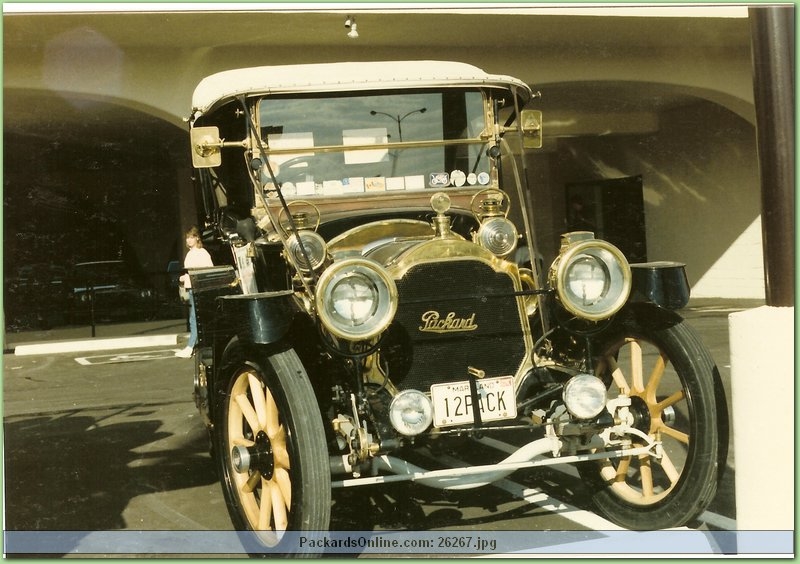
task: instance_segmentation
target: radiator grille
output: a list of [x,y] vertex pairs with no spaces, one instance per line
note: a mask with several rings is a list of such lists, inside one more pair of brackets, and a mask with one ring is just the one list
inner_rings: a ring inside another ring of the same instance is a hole
[[399,295],[398,311],[387,339],[384,356],[389,360],[391,381],[400,389],[415,388],[425,391],[431,384],[466,379],[468,366],[484,370],[487,377],[515,374],[524,359],[526,351],[524,334],[512,279],[508,274],[495,272],[488,264],[475,260],[461,260],[421,264],[412,268],[397,283]]

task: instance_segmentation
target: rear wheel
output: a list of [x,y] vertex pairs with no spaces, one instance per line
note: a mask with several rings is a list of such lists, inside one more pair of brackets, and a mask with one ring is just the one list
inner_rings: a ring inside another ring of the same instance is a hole
[[[605,460],[580,466],[581,473],[601,488],[593,496],[594,504],[610,520],[628,529],[653,530],[687,525],[705,509],[716,493],[720,439],[714,380],[715,366],[706,349],[687,325],[682,322],[656,329],[631,322],[601,343],[596,373],[608,383],[610,398],[622,393],[630,395],[635,427],[663,445],[660,456],[646,455]],[[633,436],[633,447],[642,446],[644,441]]]
[[[329,527],[331,500],[330,471],[323,427],[314,393],[305,370],[295,352],[291,350],[269,355],[265,352],[236,345],[227,355],[224,392],[218,395],[220,403],[215,431],[218,460],[225,498],[232,521],[236,529],[258,531],[258,539],[266,546],[279,548],[286,531],[323,531]],[[286,546],[294,553],[297,546]]]

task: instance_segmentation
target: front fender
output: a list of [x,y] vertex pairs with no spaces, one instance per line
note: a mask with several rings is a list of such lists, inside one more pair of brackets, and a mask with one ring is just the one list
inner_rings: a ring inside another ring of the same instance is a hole
[[218,298],[218,321],[229,335],[237,337],[239,341],[246,343],[263,344],[271,344],[280,340],[286,335],[299,308],[293,297],[291,289],[286,291],[264,292],[255,294],[223,296]]
[[648,302],[628,302],[613,318],[612,324],[621,324],[634,323],[640,326],[644,326],[656,329],[661,329],[673,326],[683,321],[682,317],[674,311]]

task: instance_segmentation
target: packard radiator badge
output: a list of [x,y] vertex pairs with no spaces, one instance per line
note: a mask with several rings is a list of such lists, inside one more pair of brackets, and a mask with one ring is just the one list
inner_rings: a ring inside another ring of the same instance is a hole
[[462,318],[456,317],[455,311],[448,313],[445,317],[441,317],[438,311],[431,310],[424,313],[421,318],[422,324],[418,329],[423,332],[442,333],[447,333],[473,331],[479,328],[475,321],[476,313],[468,317]]

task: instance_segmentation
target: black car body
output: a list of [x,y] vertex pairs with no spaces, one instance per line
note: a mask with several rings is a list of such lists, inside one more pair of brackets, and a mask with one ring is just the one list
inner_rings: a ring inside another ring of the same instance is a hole
[[[683,306],[689,293],[682,267],[673,263],[630,265],[619,249],[587,232],[564,233],[560,252],[548,269],[542,269],[533,231],[525,153],[542,145],[541,113],[525,108],[534,97],[529,86],[512,77],[490,74],[469,65],[432,61],[349,63],[239,69],[207,77],[195,90],[190,122],[200,218],[217,266],[191,272],[201,336],[196,358],[195,400],[207,424],[230,514],[236,528],[263,533],[264,543],[281,545],[280,530],[324,530],[330,521],[330,489],[410,479],[437,488],[462,489],[486,485],[516,470],[551,464],[573,463],[594,489],[598,511],[628,528],[663,528],[687,524],[711,501],[727,443],[725,402],[712,359],[678,314],[663,306]],[[511,455],[453,469],[431,455],[478,437],[520,438]],[[669,299],[655,291],[669,288]]]

